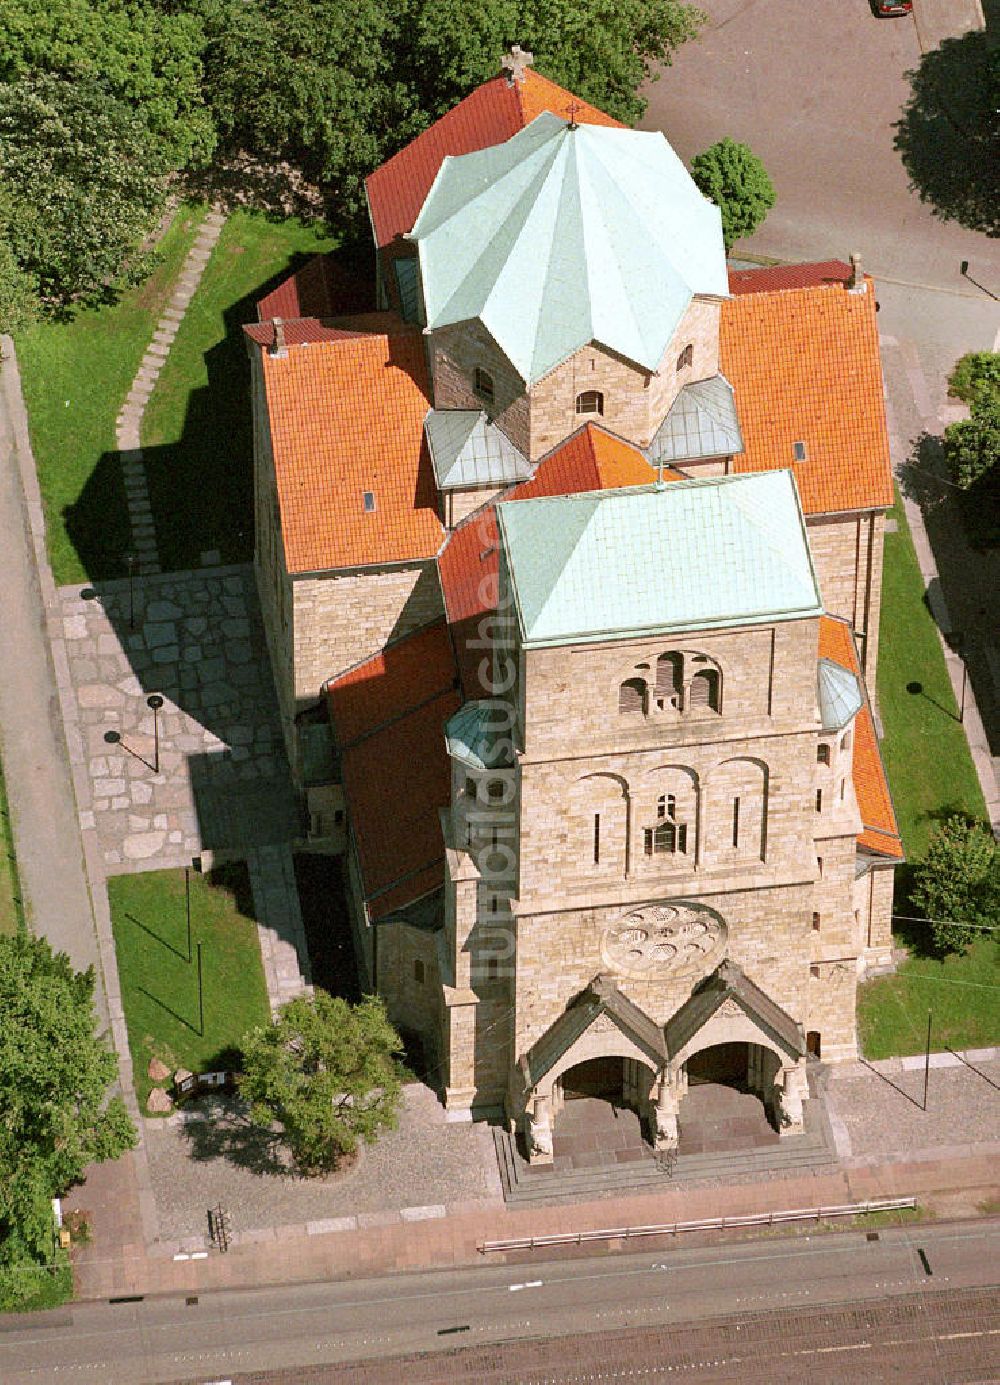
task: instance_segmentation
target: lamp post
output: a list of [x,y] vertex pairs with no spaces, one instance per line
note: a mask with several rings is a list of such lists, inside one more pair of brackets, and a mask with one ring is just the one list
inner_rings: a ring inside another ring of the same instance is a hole
[[158,714],[164,700],[162,696],[154,693],[147,697],[147,706],[153,711],[154,731],[154,761],[153,770],[154,774],[159,774],[159,741]]

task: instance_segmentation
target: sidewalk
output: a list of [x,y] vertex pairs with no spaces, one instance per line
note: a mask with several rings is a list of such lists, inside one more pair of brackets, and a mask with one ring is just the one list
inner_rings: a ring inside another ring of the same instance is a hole
[[[777,1179],[761,1184],[692,1191],[675,1190],[652,1196],[510,1210],[473,1204],[455,1209],[451,1216],[429,1215],[426,1219],[385,1224],[376,1213],[358,1230],[320,1231],[316,1234],[271,1236],[233,1246],[226,1255],[214,1250],[202,1261],[147,1255],[137,1243],[123,1244],[120,1257],[103,1259],[94,1247],[84,1248],[76,1258],[77,1298],[96,1299],[132,1294],[197,1293],[220,1289],[382,1275],[396,1272],[485,1263],[478,1247],[484,1240],[641,1225],[910,1195],[944,1216],[970,1210],[996,1196],[997,1151],[982,1154],[916,1158],[870,1164],[820,1176]],[[509,1256],[490,1256],[490,1263],[522,1260],[527,1252]],[[614,1252],[623,1243],[611,1240],[602,1253]]]
[[983,31],[985,24],[981,0],[914,0],[913,13],[919,41],[922,53],[938,48],[947,38],[957,38],[970,31]]
[[0,548],[0,588],[3,592],[2,659],[3,675],[0,679],[0,736],[16,853],[28,920],[33,932],[46,936],[56,950],[65,951],[77,969],[93,965],[97,976],[95,1001],[102,1025],[108,1024],[108,1012],[90,891],[85,874],[75,799],[48,636],[48,622],[58,616],[58,601],[46,555],[43,511],[30,446],[17,363],[9,336],[0,338]]

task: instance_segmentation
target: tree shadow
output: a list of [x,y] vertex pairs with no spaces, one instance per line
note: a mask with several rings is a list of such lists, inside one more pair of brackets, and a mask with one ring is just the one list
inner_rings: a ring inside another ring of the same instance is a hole
[[182,1130],[188,1145],[188,1157],[197,1162],[224,1159],[235,1166],[256,1174],[287,1178],[301,1178],[278,1131],[255,1126],[249,1119],[248,1105],[238,1097],[207,1094],[193,1100],[182,1108]]
[[894,143],[910,179],[911,187],[938,217],[993,236],[1000,234],[1000,160],[997,156],[997,138],[1000,133],[1000,52],[992,48],[987,32],[972,31],[960,37],[946,39],[940,47],[923,55],[918,68],[907,74],[911,82],[911,95],[896,125]]
[[898,469],[897,475],[902,493],[906,498],[916,502],[925,515],[934,511],[946,502],[953,488],[947,476],[941,437],[923,431],[915,441],[907,458]]

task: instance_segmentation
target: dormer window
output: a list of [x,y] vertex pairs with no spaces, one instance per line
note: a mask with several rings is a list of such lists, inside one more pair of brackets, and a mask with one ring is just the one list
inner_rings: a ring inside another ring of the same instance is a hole
[[594,390],[588,390],[580,393],[576,399],[576,414],[591,414],[604,415],[604,397],[602,392]]
[[363,511],[366,513],[373,513],[376,509],[375,493],[371,491],[363,491]]
[[493,404],[495,396],[494,381],[492,375],[480,367],[476,367],[474,377],[474,392],[486,403]]
[[803,462],[807,460],[807,449],[805,441],[795,441],[793,444],[793,454],[795,462]]
[[678,357],[676,367],[677,373],[693,364],[693,344],[688,343]]

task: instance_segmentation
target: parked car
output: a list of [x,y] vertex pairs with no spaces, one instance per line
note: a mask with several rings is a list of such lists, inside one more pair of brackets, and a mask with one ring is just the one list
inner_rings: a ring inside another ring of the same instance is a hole
[[874,6],[877,17],[891,17],[909,15],[912,11],[912,0],[875,0]]

